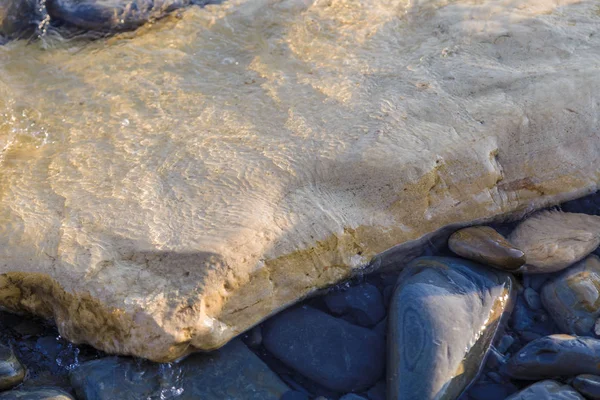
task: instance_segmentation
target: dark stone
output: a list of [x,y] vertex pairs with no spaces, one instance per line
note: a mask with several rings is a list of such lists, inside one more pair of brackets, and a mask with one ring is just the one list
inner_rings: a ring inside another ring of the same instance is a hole
[[51,387],[34,387],[30,388],[26,388],[0,393],[0,400],[75,400],[69,393],[59,388]]
[[473,261],[505,270],[512,271],[519,269],[526,261],[524,253],[509,243],[504,237],[491,227],[487,226],[476,226],[461,229],[451,235],[448,243],[449,247],[455,254]]
[[177,364],[159,364],[139,361],[123,357],[110,357],[88,362],[73,370],[71,374],[71,382],[80,400],[136,400],[149,398],[174,397],[178,400],[221,400],[226,398],[256,400],[279,400],[289,389],[266,365],[239,340],[234,340],[219,350],[204,354],[193,354]]
[[531,288],[526,288],[524,291],[524,299],[529,308],[533,310],[539,310],[543,307],[542,306],[541,300],[539,295],[536,291]]
[[476,377],[493,340],[501,330],[510,312],[515,294],[514,283],[510,275],[499,270],[487,268],[469,261],[456,258],[424,257],[412,261],[398,277],[398,286],[391,302],[388,317],[388,398],[392,400],[410,398],[417,392],[420,400],[457,398]]
[[584,374],[576,377],[571,383],[573,387],[587,398],[593,400],[600,400],[600,376],[594,375]]
[[372,385],[383,375],[385,355],[385,344],[383,338],[371,330],[354,325],[307,306],[289,309],[267,321],[263,329],[263,343],[267,350],[289,367],[329,389],[343,393],[365,389]]
[[514,393],[518,392],[518,388],[511,384],[501,384],[489,382],[478,382],[469,388],[468,393],[469,397],[473,400],[503,400]]
[[545,284],[542,290],[542,301],[545,308],[561,331],[566,333],[587,336],[595,336],[595,324],[600,315],[600,278],[600,258],[593,255],[573,266]]
[[386,382],[384,381],[379,381],[376,385],[369,389],[367,393],[367,396],[369,400],[386,400]]
[[175,10],[194,4],[203,5],[208,4],[210,0],[115,0],[111,1],[101,0],[46,0],[46,6],[51,17],[79,28],[87,30],[110,32],[133,30],[152,19],[157,19]]
[[488,352],[488,356],[486,360],[486,366],[489,368],[493,369],[497,369],[501,367],[507,362],[507,358],[501,353],[498,351],[492,346]]
[[378,323],[374,328],[373,326],[373,331],[377,333],[383,337],[386,337],[387,335],[387,318],[384,318],[383,320]]
[[558,382],[546,380],[536,383],[511,396],[506,398],[506,400],[585,400],[581,395],[568,385],[562,385]]
[[526,331],[532,332],[544,336],[559,332],[559,331],[552,320],[544,309],[534,310],[528,307],[523,296],[519,295],[517,297],[513,312],[510,318],[510,325],[514,331],[518,332],[521,334]]
[[289,391],[285,393],[284,393],[280,400],[309,400],[309,396],[306,394],[301,392],[295,391]]
[[544,284],[556,274],[524,274],[523,276],[524,286],[529,287],[539,293]]
[[506,353],[511,346],[512,346],[516,339],[512,336],[507,334],[500,339],[495,347],[501,353]]
[[382,296],[379,290],[374,286],[370,284],[363,284],[351,287],[345,290],[331,292],[323,298],[329,310],[334,314],[338,316],[343,316],[347,321],[361,326],[370,327],[374,325],[382,319],[385,315],[385,309]]
[[21,383],[25,376],[25,369],[16,357],[11,348],[0,344],[0,390],[4,390],[9,389]]
[[530,380],[537,380],[559,376],[573,376],[583,374],[600,374],[600,340],[591,338],[558,334],[544,337],[531,342],[511,357],[506,366],[506,373],[515,379]]
[[9,38],[16,38],[32,32],[35,28],[42,18],[38,9],[38,0],[2,0],[0,3],[0,35]]

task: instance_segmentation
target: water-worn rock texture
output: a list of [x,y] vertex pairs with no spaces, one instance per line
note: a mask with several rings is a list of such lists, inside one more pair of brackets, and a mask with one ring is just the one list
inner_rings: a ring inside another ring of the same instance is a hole
[[387,371],[388,399],[393,400],[413,399],[432,400],[443,400],[456,399],[476,377],[495,336],[501,329],[512,309],[515,293],[514,282],[508,274],[457,258],[423,257],[414,261],[399,275],[397,288],[390,304],[389,318]]
[[581,195],[596,188],[600,177],[597,107],[600,90],[600,20],[596,2],[572,0],[514,0],[385,2],[358,0],[234,0],[204,8],[194,7],[131,33],[93,42],[57,39],[55,31],[35,43],[12,42],[0,49],[0,274],[0,306],[55,318],[62,336],[114,353],[133,354],[156,360],[171,360],[195,349],[212,350],[280,309],[317,290],[349,277],[376,255],[401,243],[397,256],[427,241],[410,242],[446,225],[485,219],[502,213],[521,212]]

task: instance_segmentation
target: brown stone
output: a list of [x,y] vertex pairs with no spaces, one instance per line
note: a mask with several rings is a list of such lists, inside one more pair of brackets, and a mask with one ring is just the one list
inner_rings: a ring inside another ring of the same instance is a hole
[[448,245],[453,252],[465,258],[487,265],[506,270],[513,271],[525,264],[525,254],[520,250],[511,244],[501,235],[491,227],[483,226],[475,226],[462,229],[457,231],[449,238]]

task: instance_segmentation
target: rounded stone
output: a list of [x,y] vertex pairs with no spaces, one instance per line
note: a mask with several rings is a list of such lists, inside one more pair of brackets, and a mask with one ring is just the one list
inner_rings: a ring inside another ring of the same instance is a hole
[[26,388],[0,393],[0,400],[76,400],[70,394],[62,389],[54,387],[34,387],[30,388]]
[[587,374],[583,374],[576,377],[571,383],[573,387],[587,398],[593,400],[600,400],[600,376]]
[[561,334],[542,337],[532,341],[512,356],[506,365],[506,373],[513,378],[525,380],[537,380],[561,376],[572,376],[582,374],[593,374],[600,375],[600,340],[587,337],[579,337]]
[[17,37],[31,29],[36,25],[40,18],[38,8],[38,0],[4,0],[0,2],[0,36],[4,36],[10,38]]
[[449,247],[455,254],[480,263],[505,270],[513,271],[519,269],[526,261],[524,252],[520,250],[507,241],[504,237],[491,227],[485,226],[477,226],[462,229],[457,231],[450,236],[448,243]]
[[420,400],[456,399],[476,377],[495,337],[500,331],[510,312],[515,295],[514,284],[509,274],[458,258],[424,257],[415,260],[406,267],[398,278],[398,285],[391,301],[388,317],[388,399],[392,400],[412,398],[417,392]]
[[563,385],[555,381],[546,380],[544,381],[538,382],[506,398],[505,400],[585,400],[581,395],[568,385]]
[[330,311],[337,316],[342,316],[349,322],[362,326],[369,327],[373,326],[383,319],[385,312],[383,297],[379,290],[371,284],[367,283],[351,287],[345,290],[330,292],[324,298],[325,303]]
[[366,328],[354,325],[307,306],[289,309],[267,321],[263,329],[263,343],[267,350],[289,367],[327,388],[339,392],[351,392],[366,389],[376,383],[383,376],[385,355],[385,342],[382,336]]
[[309,400],[309,396],[306,394],[301,392],[295,391],[288,391],[281,396],[280,400]]
[[539,310],[543,307],[542,306],[541,300],[539,295],[536,291],[529,287],[524,290],[523,296],[524,294],[524,299],[528,307],[533,310]]
[[600,217],[586,214],[568,213],[557,211],[544,211],[536,214],[520,223],[510,236],[509,241],[525,253],[527,262],[519,271],[526,273],[546,273],[560,271],[575,263],[588,255],[600,245]]
[[600,315],[600,259],[596,256],[590,256],[545,284],[541,292],[541,298],[545,308],[562,332],[586,336],[594,336],[595,323]]
[[0,390],[4,390],[9,389],[21,383],[25,376],[25,369],[16,357],[11,348],[0,344]]

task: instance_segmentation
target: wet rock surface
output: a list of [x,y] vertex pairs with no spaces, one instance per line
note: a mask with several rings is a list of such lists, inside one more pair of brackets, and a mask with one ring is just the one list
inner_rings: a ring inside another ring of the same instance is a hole
[[451,250],[458,255],[477,262],[506,270],[513,271],[525,264],[526,260],[524,252],[514,246],[510,243],[505,238],[492,228],[487,226],[478,226],[461,229],[450,236],[448,245]]
[[544,306],[557,325],[563,332],[577,335],[592,336],[596,335],[595,328],[596,322],[600,314],[600,258],[593,255],[567,270],[544,285],[541,296]]
[[53,387],[35,387],[31,388],[17,389],[2,393],[0,393],[0,400],[76,400],[69,393],[59,388]]
[[[324,295],[306,300],[303,305],[285,311],[255,327],[221,350],[207,354],[195,354],[176,363],[158,364],[133,358],[108,356],[85,345],[74,345],[64,340],[49,322],[0,312],[0,339],[12,348],[16,357],[28,372],[22,385],[0,393],[0,400],[70,400],[139,399],[160,400],[225,399],[340,400],[427,399],[434,382],[444,382],[442,399],[485,400],[598,399],[600,348],[591,322],[596,318],[597,256],[590,256],[560,271],[544,274],[514,274],[456,257],[422,257],[395,270],[355,278]],[[383,348],[397,342],[400,328],[407,332],[408,345],[400,346],[413,362],[411,374],[430,374],[420,381],[383,365],[397,355]],[[487,306],[500,297],[498,288],[510,286],[513,307],[491,307]],[[415,385],[402,397],[389,388],[386,379],[399,383],[401,375],[404,384]],[[495,230],[510,238],[517,222],[492,225]],[[451,255],[450,248],[436,245],[425,249],[426,254]],[[585,336],[563,335],[574,326],[583,326],[579,320],[586,321]],[[582,199],[568,204],[570,210],[582,211],[590,201]],[[550,378],[556,381],[531,382]],[[460,374],[460,383],[452,378]]]
[[340,392],[349,392],[363,390],[374,384],[383,376],[385,359],[385,343],[382,337],[369,329],[354,325],[307,306],[302,306],[285,311],[265,323],[263,334],[263,341],[266,349],[288,366],[329,389]]
[[540,212],[520,223],[511,234],[509,239],[512,244],[524,251],[528,263],[521,270],[522,272],[531,273],[547,273],[563,270],[588,255],[600,245],[600,217],[581,213],[566,213],[554,210]]
[[580,394],[571,387],[567,385],[563,385],[555,381],[543,381],[536,383],[509,397],[505,400],[586,400]]
[[79,399],[84,400],[105,400],[120,399],[124,400],[174,398],[182,400],[193,400],[197,399],[218,400],[226,398],[256,400],[278,400],[290,389],[266,365],[239,340],[234,340],[226,346],[209,354],[194,354],[175,364],[158,364],[120,357],[112,357],[86,362],[71,372],[71,382]]
[[5,390],[13,387],[21,383],[25,377],[25,370],[23,366],[17,358],[10,347],[0,344],[0,390]]
[[389,313],[388,349],[388,399],[409,399],[417,393],[421,399],[453,399],[460,395],[477,375],[504,316],[510,314],[514,292],[514,283],[509,275],[465,260],[456,258],[426,257],[413,261],[399,276],[396,291],[391,301]]
[[600,400],[600,376],[596,375],[583,374],[576,377],[572,382],[573,387],[587,398],[594,400]]
[[534,340],[513,355],[506,365],[506,371],[512,378],[528,380],[536,380],[560,376],[573,376],[581,374],[600,374],[600,340],[586,337],[579,337],[563,334],[555,334]]

